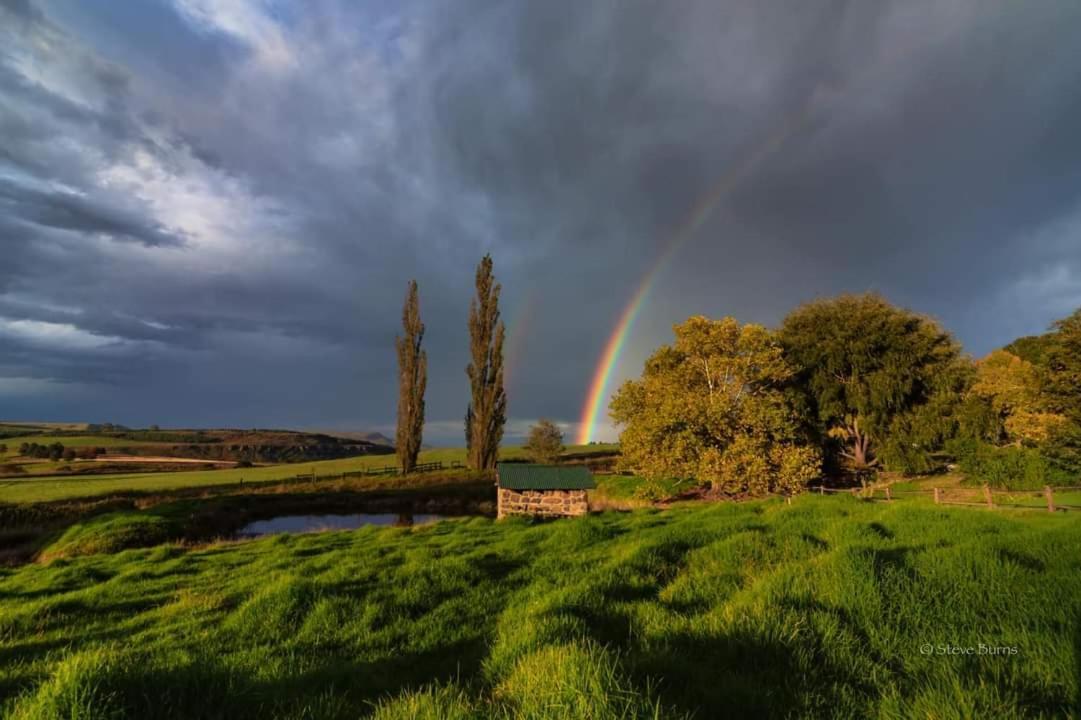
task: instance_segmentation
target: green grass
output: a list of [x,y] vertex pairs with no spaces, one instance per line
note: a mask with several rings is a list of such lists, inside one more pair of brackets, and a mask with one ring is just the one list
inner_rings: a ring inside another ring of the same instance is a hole
[[[190,550],[169,545],[0,570],[0,713],[13,718],[444,718],[837,717],[878,718],[1059,717],[1081,714],[1078,660],[1081,655],[1081,526],[1075,514],[1000,513],[805,495],[790,506],[774,501],[614,513],[542,524],[474,518],[412,528],[281,536]],[[1017,655],[938,655],[949,647],[978,647],[1016,647]]]
[[[161,443],[124,439],[110,436],[88,435],[61,436],[36,434],[27,434],[13,437],[0,438],[0,444],[7,446],[7,452],[0,452],[0,463],[9,462],[19,456],[19,444],[26,442],[33,442],[42,445],[50,445],[58,441],[66,448],[74,448],[99,447],[106,448],[129,447],[168,446]],[[23,464],[24,469],[28,474],[39,475],[49,472],[55,472],[61,467],[72,464],[67,461],[52,462],[48,461],[35,461]]]
[[[239,483],[268,482],[294,477],[298,474],[314,472],[318,475],[333,475],[373,467],[377,468],[396,465],[395,455],[373,455],[366,456],[313,462],[246,468],[208,470],[190,470],[158,473],[14,478],[0,481],[0,502],[15,503],[41,502],[106,495],[123,491],[154,492]],[[465,450],[460,448],[427,450],[421,452],[419,462],[465,462]],[[567,454],[613,452],[619,446],[613,445],[568,446]],[[501,459],[525,458],[525,451],[519,447],[509,447],[501,449]]]
[[61,443],[66,448],[104,447],[108,448],[121,447],[168,445],[168,443],[151,442],[147,441],[126,439],[113,436],[91,435],[80,435],[64,436],[33,434],[3,439],[0,443],[7,444],[10,450],[17,450],[20,443],[27,442],[33,442],[43,445],[50,445],[57,442]]
[[590,494],[591,502],[602,507],[628,508],[635,507],[644,507],[676,495],[683,491],[692,489],[692,483],[675,480],[646,480],[638,476],[624,475],[596,475],[595,479],[597,483],[597,489]]
[[142,547],[158,545],[167,541],[175,534],[179,534],[179,526],[156,514],[130,513],[112,513],[93,517],[80,524],[71,526],[56,540],[43,550],[40,558],[45,561],[59,557],[71,557],[116,552],[129,547]]

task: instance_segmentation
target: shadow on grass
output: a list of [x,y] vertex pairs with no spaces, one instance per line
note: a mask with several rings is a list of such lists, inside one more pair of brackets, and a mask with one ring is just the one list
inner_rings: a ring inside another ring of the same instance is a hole
[[[353,718],[367,714],[378,700],[419,688],[434,681],[460,680],[466,682],[478,676],[486,645],[480,638],[418,653],[402,653],[375,661],[359,661],[341,654],[323,658],[319,664],[275,679],[263,679],[248,671],[228,666],[228,658],[203,657],[164,667],[141,662],[137,653],[118,661],[87,662],[60,678],[60,687],[53,687],[28,700],[42,716],[63,716],[87,706],[94,707],[95,716],[133,718],[246,718],[291,717]],[[16,686],[0,690],[16,691],[23,689]]]
[[1075,685],[1074,712],[1076,717],[1081,717],[1081,613],[1075,619],[1075,627],[1074,634],[1075,642],[1074,649],[1075,671]]
[[628,650],[625,662],[637,684],[644,685],[651,680],[657,681],[660,702],[699,718],[730,717],[770,717],[829,714],[829,699],[836,684],[862,695],[873,696],[874,690],[867,680],[836,664],[820,654],[816,658],[816,669],[812,674],[795,659],[791,648],[747,633],[728,634],[710,638],[684,633],[676,633],[666,638],[662,646]]

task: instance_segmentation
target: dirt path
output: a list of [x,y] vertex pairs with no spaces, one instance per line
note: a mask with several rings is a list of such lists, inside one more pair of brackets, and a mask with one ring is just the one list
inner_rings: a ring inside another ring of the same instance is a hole
[[238,464],[234,461],[189,458],[166,456],[143,456],[121,455],[104,455],[93,458],[92,461],[99,462],[138,463],[202,464],[232,466]]

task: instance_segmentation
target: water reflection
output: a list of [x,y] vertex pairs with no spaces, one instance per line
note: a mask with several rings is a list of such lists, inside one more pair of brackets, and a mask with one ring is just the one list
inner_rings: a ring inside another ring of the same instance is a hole
[[299,533],[332,530],[354,529],[370,525],[390,527],[412,527],[442,520],[448,516],[433,514],[394,513],[361,513],[344,515],[290,515],[252,522],[239,531],[238,535],[246,537],[255,537],[286,532]]

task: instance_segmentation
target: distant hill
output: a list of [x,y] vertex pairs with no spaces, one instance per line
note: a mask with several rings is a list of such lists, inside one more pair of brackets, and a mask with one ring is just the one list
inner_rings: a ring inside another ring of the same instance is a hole
[[5,430],[32,431],[85,431],[91,428],[91,425],[87,423],[67,423],[20,421],[0,421],[0,429]]
[[271,429],[185,428],[169,428],[129,429],[116,425],[34,424],[21,423],[17,424],[0,424],[0,438],[8,444],[19,438],[36,445],[57,447],[55,454],[62,454],[67,446],[89,449],[95,457],[110,454],[137,456],[157,456],[237,462],[283,463],[333,459],[366,455],[386,455],[394,452],[389,439],[378,433],[334,434]]
[[393,447],[394,441],[380,432],[368,431],[353,432],[349,431],[321,430],[317,430],[316,432],[334,437],[365,442],[377,445],[383,445],[389,447]]

